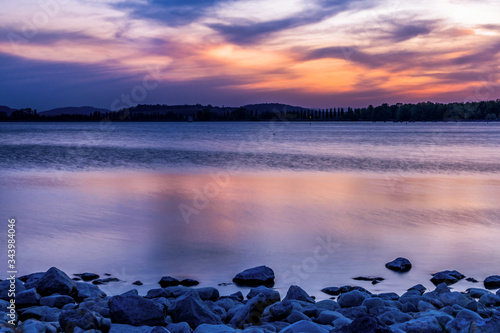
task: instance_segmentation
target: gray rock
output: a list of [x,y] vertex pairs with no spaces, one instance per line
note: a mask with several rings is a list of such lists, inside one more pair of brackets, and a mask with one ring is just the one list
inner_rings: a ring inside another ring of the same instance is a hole
[[180,281],[177,279],[170,276],[163,276],[159,282],[158,282],[162,288],[170,287],[172,286],[176,286],[180,285]]
[[74,298],[79,302],[80,302],[87,298],[101,298],[106,297],[106,294],[96,286],[95,285],[82,282],[75,282],[75,286],[76,290]]
[[73,333],[75,327],[79,327],[84,330],[100,329],[100,321],[97,315],[93,312],[86,309],[76,309],[74,310],[62,311],[59,317],[59,323],[62,330],[66,333]]
[[365,299],[370,298],[370,295],[369,295],[365,293],[356,290],[343,294],[338,298],[337,303],[343,308],[360,306],[363,302]]
[[385,267],[393,271],[402,273],[404,272],[408,272],[412,267],[412,266],[411,262],[407,259],[402,257],[399,257],[394,260],[390,262],[386,263]]
[[459,272],[455,270],[445,270],[447,271],[443,271],[433,274],[433,278],[432,276],[431,281],[436,286],[442,283],[445,283],[446,285],[450,285],[455,283],[464,278],[465,278],[465,276]]
[[500,276],[498,275],[488,276],[484,281],[484,284],[485,288],[490,289],[496,289],[500,288]]
[[279,333],[302,333],[306,332],[311,333],[328,333],[328,330],[325,329],[317,324],[311,322],[311,321],[304,320],[295,323],[279,331]]
[[266,266],[259,266],[257,267],[251,268],[239,273],[233,278],[233,282],[240,285],[247,286],[257,286],[261,285],[268,286],[273,286],[275,277],[274,271],[270,268]]
[[84,273],[82,274],[74,274],[74,275],[79,277],[84,281],[91,281],[97,279],[101,278],[100,277],[98,274],[92,273]]
[[288,290],[286,295],[284,299],[284,301],[291,300],[295,300],[312,303],[315,303],[314,299],[307,294],[303,289],[298,286],[294,285],[291,285]]
[[168,310],[174,322],[187,322],[193,329],[204,323],[207,324],[217,325],[222,324],[221,318],[211,311],[209,307],[202,301],[196,291],[192,291],[179,297]]
[[180,281],[180,285],[188,287],[197,285],[200,283],[196,280],[192,279],[188,278],[189,279],[184,279]]
[[280,295],[278,291],[264,286],[259,286],[257,287],[251,288],[250,292],[247,294],[247,298],[250,299],[258,295],[259,294],[263,294],[270,303],[275,303],[280,301]]
[[40,305],[44,306],[43,305],[51,307],[62,308],[64,305],[69,304],[75,303],[75,301],[72,297],[65,295],[52,295],[50,296],[46,296],[41,298],[40,301]]
[[16,306],[20,308],[22,307],[26,307],[35,306],[39,304],[40,299],[40,295],[37,293],[35,288],[33,288],[17,293],[16,294]]
[[163,312],[152,301],[139,296],[115,296],[110,298],[109,303],[109,310],[111,319],[113,323],[128,324],[135,326],[149,325],[152,326],[160,326],[165,324],[165,317]]

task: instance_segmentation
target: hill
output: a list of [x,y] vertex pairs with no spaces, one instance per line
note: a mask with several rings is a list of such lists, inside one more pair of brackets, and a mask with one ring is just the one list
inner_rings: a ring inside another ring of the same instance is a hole
[[104,113],[109,112],[109,110],[100,108],[96,108],[88,106],[84,106],[82,107],[67,107],[57,108],[45,111],[39,113],[40,115],[51,116],[57,116],[65,114],[68,115],[85,115],[87,116],[96,112]]

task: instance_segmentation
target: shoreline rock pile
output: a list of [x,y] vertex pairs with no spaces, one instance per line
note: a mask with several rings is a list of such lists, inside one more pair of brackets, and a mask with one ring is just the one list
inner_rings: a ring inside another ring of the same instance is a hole
[[[14,332],[35,333],[100,333],[224,333],[235,332],[258,333],[327,333],[374,332],[378,333],[449,332],[500,332],[500,290],[494,293],[486,289],[472,288],[463,293],[450,290],[449,285],[466,277],[456,271],[445,271],[434,274],[431,280],[436,284],[436,288],[430,292],[422,285],[416,285],[401,296],[395,293],[373,294],[362,287],[348,286],[324,288],[323,292],[338,298],[317,301],[299,286],[291,285],[283,300],[278,291],[271,288],[274,283],[275,275],[270,267],[260,266],[243,271],[236,275],[233,281],[239,285],[252,287],[245,298],[241,291],[227,296],[221,296],[218,290],[212,287],[194,288],[199,282],[189,279],[180,281],[172,277],[163,277],[159,282],[160,288],[149,290],[145,296],[140,296],[135,289],[120,295],[107,296],[93,281],[99,280],[99,276],[91,273],[78,274],[78,278],[86,282],[76,281],[54,266],[44,273],[33,273],[16,280],[16,327],[9,325],[9,299],[7,293],[9,281],[0,281],[0,333]],[[387,268],[400,272],[411,270],[404,258],[399,258]],[[484,280],[485,288],[495,289],[500,287],[500,276],[491,276]],[[383,278],[360,277],[361,280],[379,281]]]

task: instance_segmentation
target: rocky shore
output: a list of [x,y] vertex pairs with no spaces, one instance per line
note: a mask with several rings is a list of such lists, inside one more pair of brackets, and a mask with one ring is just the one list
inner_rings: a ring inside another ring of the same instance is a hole
[[[161,277],[159,288],[149,290],[146,295],[141,297],[135,288],[121,295],[106,295],[97,285],[116,282],[114,277],[100,278],[98,274],[89,273],[75,274],[74,279],[53,266],[46,272],[35,273],[20,277],[14,281],[8,280],[0,282],[0,333],[14,332],[39,333],[73,332],[78,333],[158,333],[162,332],[179,333],[227,333],[232,332],[265,333],[278,332],[283,333],[372,332],[376,333],[417,332],[500,332],[500,289],[500,276],[491,276],[484,280],[484,288],[470,288],[463,292],[452,291],[449,286],[466,277],[457,271],[444,271],[433,274],[431,280],[437,287],[433,290],[428,290],[422,285],[416,285],[401,295],[394,293],[373,294],[362,287],[352,286],[326,287],[322,291],[333,298],[317,302],[300,287],[292,284],[282,300],[279,292],[273,289],[275,274],[270,267],[260,266],[238,273],[232,281],[239,285],[252,287],[246,296],[239,292],[222,297],[215,287],[196,288],[198,281],[187,279],[181,281],[169,276]],[[398,258],[385,266],[395,272],[405,272],[411,269],[411,264],[406,258]],[[354,280],[372,281],[375,285],[384,279],[378,277],[358,277]],[[15,304],[11,299],[9,292],[15,284]],[[139,280],[130,285],[142,285]]]

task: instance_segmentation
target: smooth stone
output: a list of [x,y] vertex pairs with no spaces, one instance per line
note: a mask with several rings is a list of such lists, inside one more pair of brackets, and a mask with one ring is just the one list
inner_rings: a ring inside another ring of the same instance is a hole
[[[9,293],[10,287],[10,280],[5,280],[0,282],[0,299],[10,301]],[[19,279],[15,279],[14,283],[16,288],[16,293],[19,293],[26,290],[25,286],[24,288],[24,283]]]
[[291,300],[295,300],[312,303],[315,303],[315,300],[310,296],[300,287],[296,285],[291,285],[288,290],[286,296],[285,295],[284,301]]
[[321,301],[320,301],[315,304],[318,309],[324,309],[332,311],[334,311],[340,308],[339,304],[336,302],[332,300],[323,300]]
[[[15,298],[17,307],[26,307],[35,306],[39,304],[41,296],[37,293],[35,288],[32,288],[18,293],[17,292]],[[44,305],[46,304],[42,304],[40,305]]]
[[97,279],[101,278],[100,277],[98,274],[92,273],[83,273],[81,274],[73,274],[78,277],[79,277],[84,281],[91,281]]
[[345,317],[339,313],[335,311],[326,310],[321,312],[318,316],[316,321],[321,324],[326,325],[332,325],[335,320],[341,318]]
[[193,279],[187,278],[189,279],[184,279],[180,281],[180,285],[188,287],[193,286],[195,286],[199,284],[199,281]]
[[276,303],[269,307],[269,311],[272,317],[276,320],[280,320],[285,318],[289,316],[293,310],[299,308],[297,307],[296,307],[294,302],[288,301],[284,301]]
[[162,288],[170,287],[172,286],[176,286],[180,285],[180,281],[177,279],[170,276],[166,276],[162,277],[158,283],[159,283]]
[[240,302],[244,300],[244,299],[243,295],[241,291],[239,291],[237,292],[232,294],[228,296],[228,297],[237,301],[241,301]]
[[396,301],[398,300],[400,296],[397,293],[391,292],[387,293],[383,293],[375,295],[372,296],[375,297],[385,300],[391,300]]
[[292,324],[303,320],[311,321],[311,319],[303,313],[295,310],[296,311],[292,311],[292,312],[286,319],[286,321]]
[[237,301],[227,297],[228,298],[221,298],[219,299],[214,303],[221,307],[228,311],[237,304]]
[[479,300],[479,302],[488,307],[499,306],[500,304],[500,296],[493,294],[484,294]]
[[158,327],[143,326],[137,327],[129,325],[123,324],[117,324],[113,323],[110,328],[109,332],[107,333],[170,333],[168,330],[163,327],[162,327],[156,326]]
[[360,306],[363,302],[365,299],[370,298],[370,295],[369,295],[365,293],[356,290],[343,294],[341,294],[338,299],[337,302],[342,308]]
[[457,292],[447,292],[449,293],[444,293],[439,295],[439,299],[443,304],[445,306],[450,305],[448,306],[459,305],[464,308],[470,301],[474,300],[471,296]]
[[27,289],[36,288],[38,281],[46,272],[36,272],[38,273],[34,273],[20,277],[19,279],[24,282],[24,287]]
[[385,267],[393,271],[402,273],[404,272],[408,272],[412,267],[412,266],[411,262],[407,259],[402,257],[399,257],[394,260],[385,264]]
[[160,326],[165,324],[165,317],[163,312],[157,307],[155,303],[148,299],[138,296],[114,296],[109,299],[109,310],[111,319],[113,323],[128,324],[135,326],[149,325],[150,326]]
[[62,308],[65,304],[75,303],[75,301],[72,297],[65,295],[52,295],[50,296],[46,296],[41,298],[40,301],[40,305],[44,306],[43,305],[51,307]]
[[342,317],[333,321],[333,325],[335,329],[335,332],[337,332],[344,327],[350,325],[352,322],[352,320],[344,317]]
[[96,286],[95,285],[82,282],[75,282],[75,286],[76,290],[75,295],[75,299],[80,302],[87,298],[101,298],[106,297],[106,294]]
[[353,320],[357,318],[362,317],[368,314],[368,310],[363,306],[355,306],[357,307],[341,308],[337,310],[337,311],[345,317],[350,319]]
[[455,270],[445,270],[447,271],[443,271],[435,273],[431,279],[431,282],[436,286],[442,283],[445,283],[446,285],[450,285],[455,283],[464,278],[465,278],[465,275],[464,275],[459,272]]
[[113,277],[107,277],[109,278],[97,279],[93,281],[92,280],[92,284],[96,285],[100,285],[105,284],[112,282],[120,282],[120,279]]
[[474,278],[468,277],[470,278],[466,278],[466,281],[474,283],[478,283],[479,281]]
[[447,293],[451,291],[447,284],[443,282],[443,283],[438,284],[435,289],[434,292],[438,294]]
[[412,319],[412,316],[399,310],[395,309],[393,310],[384,312],[384,313],[378,316],[377,317],[379,321],[382,325],[391,325],[401,323],[403,323]]
[[74,281],[65,273],[55,267],[52,267],[38,280],[36,288],[38,293],[42,296],[49,296],[53,294],[68,295],[72,294],[76,287],[75,281]]
[[359,286],[346,286],[348,285],[340,287],[341,294],[346,293],[356,290],[357,291],[363,292],[369,295],[371,295],[371,292],[364,288]]
[[275,277],[274,271],[270,268],[266,266],[259,266],[253,268],[247,269],[239,273],[233,278],[233,282],[239,285],[246,286],[257,286],[261,285],[268,286],[273,286]]
[[347,333],[374,332],[379,333],[391,333],[391,330],[379,323],[378,319],[376,317],[365,315],[357,318],[352,321],[352,323],[341,328],[342,329],[338,332]]
[[177,286],[175,287],[170,287],[164,288],[152,289],[147,292],[146,298],[156,298],[160,297],[171,298],[177,298],[181,296],[185,295],[193,291],[193,289],[183,286]]
[[[470,310],[464,309],[458,313],[454,319],[450,321],[446,324],[446,331],[452,333],[459,333],[480,332],[484,332],[478,330],[478,326],[485,326],[486,322],[480,315]],[[486,333],[487,331],[483,331]]]
[[441,326],[445,327],[448,322],[452,320],[453,320],[454,317],[442,311],[434,310],[431,310],[423,312],[417,313],[414,315],[414,319],[415,319],[427,316],[432,316],[436,318]]
[[412,290],[416,291],[420,293],[420,295],[424,294],[424,293],[427,289],[426,287],[421,284],[418,284],[408,289],[407,291],[412,291]]
[[336,287],[327,287],[320,290],[324,293],[332,296],[336,296],[340,295],[341,291],[340,288]]
[[328,330],[325,329],[317,324],[314,323],[310,321],[304,320],[295,323],[279,331],[279,333],[302,333],[306,332],[311,333],[328,333]]
[[83,302],[79,304],[78,308],[84,308],[94,312],[98,313],[102,316],[108,318],[110,317],[109,302],[109,298],[107,297],[105,298],[99,298],[87,299]]
[[423,312],[431,310],[437,310],[437,308],[433,305],[432,304],[422,300],[418,302],[417,307],[417,308],[419,312]]
[[139,296],[139,293],[137,289],[133,289],[131,290],[130,290],[121,294],[120,296]]
[[[48,323],[44,323],[34,319],[28,319],[19,325],[16,332],[29,333],[57,333],[57,329],[55,327]],[[8,332],[6,331],[2,331],[0,328],[0,332]]]
[[484,284],[485,288],[490,289],[496,289],[500,288],[500,276],[498,275],[488,276],[484,281]]
[[135,281],[131,284],[134,285],[141,286],[144,284],[139,280]]
[[365,299],[364,299],[361,305],[366,307],[368,311],[372,308],[385,306],[385,301],[379,298],[367,298]]
[[280,295],[278,291],[264,286],[260,286],[252,288],[251,288],[249,293],[247,294],[247,298],[250,299],[258,295],[259,294],[263,294],[269,302],[274,303],[278,302],[281,300]]
[[465,291],[472,297],[475,298],[479,298],[487,294],[493,294],[489,291],[484,289],[476,288],[469,288]]
[[172,333],[191,333],[192,331],[188,323],[184,322],[180,322],[182,323],[171,323],[167,325],[167,329]]
[[198,294],[200,298],[204,301],[208,300],[215,301],[220,297],[219,291],[215,288],[211,287],[207,287],[203,288],[200,288],[194,289]]
[[65,333],[73,333],[74,327],[79,327],[84,330],[100,329],[100,321],[94,312],[90,311],[86,309],[76,309],[74,310],[62,311],[59,317],[59,322],[60,326]]
[[190,292],[177,298],[177,299],[169,309],[169,312],[174,322],[187,322],[193,329],[202,324],[208,324],[217,325],[222,324],[221,318],[211,311],[211,310],[201,299],[196,291],[190,291]]

